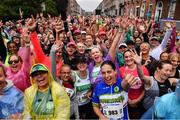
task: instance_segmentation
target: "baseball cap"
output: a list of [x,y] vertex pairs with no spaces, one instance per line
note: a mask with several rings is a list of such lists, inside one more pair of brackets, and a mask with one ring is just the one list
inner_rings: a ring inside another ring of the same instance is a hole
[[86,34],[86,31],[81,31],[81,34]]
[[78,29],[74,31],[74,35],[81,34],[81,31]]
[[125,43],[121,43],[120,45],[119,43],[119,48],[122,47],[126,47],[127,49],[127,45]]
[[33,66],[30,73],[30,76],[32,76],[35,72],[40,71],[48,72],[47,68],[46,68],[41,64],[37,64]]
[[100,30],[99,35],[106,35],[106,32],[105,31],[101,31]]
[[67,47],[72,46],[76,47],[76,46],[75,42],[68,42],[67,45]]
[[159,41],[159,38],[155,36],[154,36],[149,39],[151,40],[153,39]]

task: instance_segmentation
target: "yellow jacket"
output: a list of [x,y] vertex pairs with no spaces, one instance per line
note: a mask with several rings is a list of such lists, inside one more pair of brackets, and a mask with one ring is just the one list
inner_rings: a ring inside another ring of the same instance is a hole
[[[46,119],[59,120],[66,120],[70,119],[70,100],[67,94],[62,86],[60,85],[55,81],[54,80],[49,72],[48,73],[49,77],[50,87],[55,108],[54,115],[52,116],[46,116]],[[34,81],[32,80],[31,79],[32,84],[33,85],[25,90],[24,99],[24,104],[23,119],[29,119],[27,118],[36,119],[42,119],[41,116],[37,115],[34,113],[32,113],[32,104],[34,99],[35,99],[38,88]],[[43,65],[43,67],[47,68]]]

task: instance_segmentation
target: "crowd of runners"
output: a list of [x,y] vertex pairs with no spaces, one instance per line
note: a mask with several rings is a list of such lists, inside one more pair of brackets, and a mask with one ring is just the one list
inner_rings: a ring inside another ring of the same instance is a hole
[[64,22],[60,16],[54,17],[50,15],[45,16],[41,13],[33,16],[15,21],[0,21],[0,115],[0,119],[55,119],[59,120],[76,119],[99,119],[104,120],[108,119],[112,120],[129,119],[154,119],[158,118],[165,119],[180,119],[180,35],[180,31],[176,31],[176,21],[167,21],[165,25],[161,27],[159,22],[155,22],[153,18],[145,19],[136,17],[132,18],[125,16],[117,16],[113,17],[105,16],[68,16]]

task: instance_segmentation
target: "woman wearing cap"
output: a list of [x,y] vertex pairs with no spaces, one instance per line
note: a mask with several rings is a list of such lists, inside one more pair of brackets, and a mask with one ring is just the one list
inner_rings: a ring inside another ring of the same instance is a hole
[[70,118],[70,102],[68,97],[62,86],[61,87],[57,82],[56,83],[51,75],[51,74],[45,66],[41,64],[36,64],[31,68],[31,72],[30,73],[32,86],[25,90],[25,93],[24,98],[25,102],[24,104],[25,106],[23,114],[23,119],[55,119],[66,120]]

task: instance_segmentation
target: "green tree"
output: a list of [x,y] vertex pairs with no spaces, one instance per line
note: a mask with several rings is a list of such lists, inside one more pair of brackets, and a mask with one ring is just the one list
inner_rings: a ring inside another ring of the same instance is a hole
[[45,12],[53,15],[57,15],[58,14],[57,9],[57,7],[54,1],[52,0],[1,0],[0,7],[0,19],[5,20],[13,20],[11,19],[15,20],[20,19],[19,10],[20,7],[23,12],[23,17],[30,17],[31,14],[36,15],[38,13],[42,12],[42,8],[41,4],[44,2],[46,6],[46,10]]

